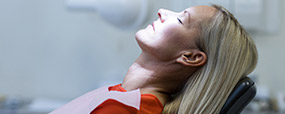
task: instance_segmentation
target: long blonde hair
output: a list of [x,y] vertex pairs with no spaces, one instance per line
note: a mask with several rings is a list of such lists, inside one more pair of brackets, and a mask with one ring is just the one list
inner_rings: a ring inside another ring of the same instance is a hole
[[206,53],[208,57],[207,63],[196,71],[188,80],[183,89],[178,93],[165,105],[163,110],[163,114],[195,114],[200,113],[211,114],[215,114],[219,113],[227,98],[234,87],[241,78],[247,75],[252,72],[255,68],[257,63],[257,50],[254,42],[247,33],[241,26],[232,14],[224,8],[216,5],[211,5],[217,9],[216,13],[211,19],[201,23],[201,27],[202,31],[198,42],[197,43],[200,49]]

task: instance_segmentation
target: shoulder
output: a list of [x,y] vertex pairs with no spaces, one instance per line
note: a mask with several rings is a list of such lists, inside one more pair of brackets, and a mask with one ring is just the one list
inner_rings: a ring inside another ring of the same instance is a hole
[[[113,99],[111,98],[106,100],[95,108],[92,112],[91,114],[99,114],[103,113],[114,114],[156,114],[161,114],[163,107],[162,105],[156,96],[151,94],[140,94],[139,89],[136,93],[135,91],[136,94],[125,94],[127,93],[131,93],[124,90],[120,85],[117,85],[109,87],[109,91],[112,93],[111,91],[118,91],[120,94],[122,91],[122,99]],[[136,108],[133,106],[129,104],[137,104],[138,107]],[[137,96],[141,97],[139,99],[134,97],[139,97]]]
[[139,110],[140,114],[161,114],[162,110],[163,110],[163,106],[162,105],[156,96],[151,94],[142,94],[141,97],[141,101],[140,112]]
[[140,106],[140,110],[137,110],[137,109],[126,105],[115,100],[111,99],[109,99],[104,102],[92,111],[91,114],[127,114],[161,114],[163,108],[162,106],[154,95],[148,94],[142,94]]

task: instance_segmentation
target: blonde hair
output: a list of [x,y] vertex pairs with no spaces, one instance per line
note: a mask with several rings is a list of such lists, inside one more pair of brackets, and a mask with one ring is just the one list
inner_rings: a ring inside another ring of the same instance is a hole
[[255,68],[257,63],[257,50],[254,42],[249,35],[241,26],[231,13],[224,8],[216,5],[211,5],[217,9],[216,14],[210,19],[205,22],[201,23],[201,27],[202,31],[198,42],[197,43],[200,49],[206,53],[208,57],[207,63],[196,71],[188,80],[183,89],[176,95],[165,105],[163,110],[163,114],[196,114],[200,113],[211,114],[215,114],[219,113],[227,98],[234,87],[241,78],[247,75],[252,72]]

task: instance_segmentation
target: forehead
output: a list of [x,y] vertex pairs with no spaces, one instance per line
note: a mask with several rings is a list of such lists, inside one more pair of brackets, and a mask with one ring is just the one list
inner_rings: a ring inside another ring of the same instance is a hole
[[203,19],[208,19],[214,16],[214,15],[217,10],[216,8],[209,6],[193,6],[195,7],[191,7],[184,10],[188,11],[190,14],[190,16],[191,20],[200,21],[205,20]]

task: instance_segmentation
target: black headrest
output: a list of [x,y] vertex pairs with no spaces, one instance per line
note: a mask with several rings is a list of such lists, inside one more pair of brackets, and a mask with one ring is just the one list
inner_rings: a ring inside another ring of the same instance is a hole
[[255,84],[250,78],[246,77],[246,78],[241,79],[235,87],[227,99],[226,103],[225,103],[220,112],[220,114],[239,114],[248,104],[255,96],[256,94],[256,89]]

